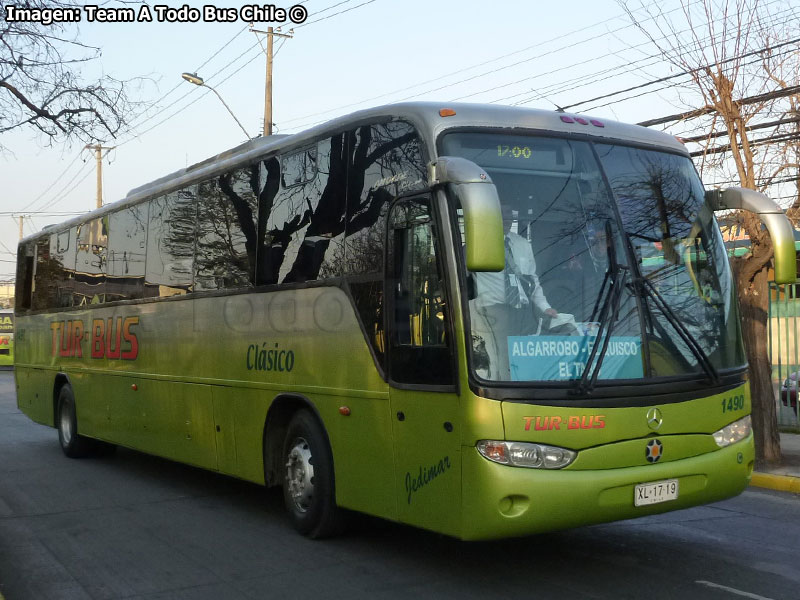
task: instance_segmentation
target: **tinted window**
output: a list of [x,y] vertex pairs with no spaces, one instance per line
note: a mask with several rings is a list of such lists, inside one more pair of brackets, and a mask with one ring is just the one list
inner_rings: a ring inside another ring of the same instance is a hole
[[278,282],[299,282],[334,277],[341,274],[344,252],[343,244],[345,223],[347,170],[347,143],[345,134],[339,134],[319,143],[316,155],[317,168],[313,179],[302,185],[282,191],[269,220],[267,236],[271,246],[271,256],[275,264],[280,260]]
[[101,217],[80,225],[77,229],[77,254],[75,270],[75,282],[74,305],[97,304],[105,302],[106,281],[108,250],[108,217]]
[[32,301],[32,309],[37,310],[46,309],[56,306],[57,302],[58,286],[54,274],[61,270],[61,266],[51,258],[50,251],[50,241],[49,236],[39,240],[36,244],[35,271],[33,280]]
[[444,288],[444,280],[437,255],[437,235],[427,202],[420,198],[396,204],[392,209],[390,229],[390,279],[388,288],[393,291],[391,321],[391,378],[396,382],[426,384],[453,384],[454,378]]
[[[267,219],[267,239],[272,265],[273,274],[277,275],[276,282],[287,282],[300,280],[293,269],[299,249],[311,219],[313,208],[310,196],[311,185],[307,183],[281,189],[275,198],[270,215]],[[292,276],[287,279],[289,272],[293,272]]]
[[280,163],[278,159],[273,157],[262,161],[258,166],[260,191],[258,197],[258,216],[256,282],[260,285],[277,283],[279,272],[285,249],[278,244],[277,247],[273,247],[273,235],[268,232],[267,226],[271,219],[272,213],[280,187]]
[[144,296],[144,284],[148,215],[148,204],[140,204],[109,214],[109,236],[108,269],[106,285],[107,300],[138,299]]
[[211,290],[244,287],[254,283],[256,251],[256,234],[257,194],[259,187],[258,166],[230,172],[200,184],[198,190],[198,214],[194,290]]
[[346,226],[346,255],[345,270],[346,274],[379,273],[383,270],[384,245],[387,207],[390,200],[408,191],[425,188],[425,166],[422,158],[419,139],[413,128],[407,123],[400,121],[360,127],[351,137],[352,147],[349,153],[347,228]]
[[30,243],[22,244],[18,247],[16,279],[15,304],[15,310],[19,311],[31,308],[31,299],[34,265],[34,246]]
[[281,178],[283,187],[291,187],[297,185],[301,185],[312,180],[316,173],[316,169],[317,149],[315,145],[286,156],[282,160],[282,173]]
[[195,243],[195,186],[150,201],[145,280],[145,296],[168,296],[184,294],[192,290],[192,265]]
[[52,273],[52,281],[57,287],[55,293],[54,304],[50,307],[71,307],[77,302],[74,295],[75,287],[75,270],[77,254],[77,227],[72,227],[50,236],[50,253]]
[[382,277],[366,281],[350,281],[349,286],[357,309],[358,315],[363,325],[366,336],[380,364],[384,366],[385,340],[383,286]]

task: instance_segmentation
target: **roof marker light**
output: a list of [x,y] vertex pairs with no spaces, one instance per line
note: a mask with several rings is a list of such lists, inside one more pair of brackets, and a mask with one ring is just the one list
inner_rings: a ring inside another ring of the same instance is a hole
[[443,108],[438,111],[440,112],[439,113],[440,117],[447,117],[454,116],[456,115],[456,111],[450,108]]
[[581,117],[576,117],[575,120],[578,123],[582,125],[588,125],[589,122],[585,119]]
[[589,122],[593,125],[600,128],[604,128],[605,127],[604,123],[598,120],[593,119]]
[[563,116],[560,116],[561,121],[565,123],[574,123],[574,122],[573,118],[565,115],[561,115]]

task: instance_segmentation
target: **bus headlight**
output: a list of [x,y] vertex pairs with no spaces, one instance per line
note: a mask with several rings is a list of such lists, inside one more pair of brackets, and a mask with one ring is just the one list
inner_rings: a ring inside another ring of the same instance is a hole
[[748,436],[752,430],[750,414],[747,416],[738,420],[719,430],[713,434],[714,440],[719,447],[725,447],[741,440]]
[[563,448],[534,443],[482,440],[475,444],[481,455],[491,461],[512,466],[545,469],[560,469],[572,463],[577,456],[577,452]]

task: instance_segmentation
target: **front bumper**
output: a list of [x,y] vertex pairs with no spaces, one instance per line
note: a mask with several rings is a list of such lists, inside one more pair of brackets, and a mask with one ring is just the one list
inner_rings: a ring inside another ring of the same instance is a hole
[[[461,538],[465,540],[493,539],[522,536],[554,530],[655,514],[714,502],[740,494],[750,482],[754,463],[753,434],[743,440],[728,447],[688,458],[650,465],[608,469],[578,470],[563,469],[551,471],[511,467],[494,463],[482,457],[474,447],[463,447],[463,502]],[[678,479],[680,492],[677,500],[634,508],[634,485],[666,479]]]

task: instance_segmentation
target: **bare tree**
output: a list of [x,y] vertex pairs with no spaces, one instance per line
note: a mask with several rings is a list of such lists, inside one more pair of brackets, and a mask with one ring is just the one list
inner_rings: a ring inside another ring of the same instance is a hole
[[[627,0],[619,0],[631,20],[659,50],[665,59],[686,76],[681,95],[693,110],[659,122],[681,121],[686,126],[687,120],[703,133],[693,138],[703,149],[696,154],[702,173],[725,173],[722,178],[747,188],[765,191],[787,168],[786,162],[774,159],[779,153],[768,132],[773,134],[790,123],[785,105],[790,102],[796,111],[798,95],[797,37],[800,32],[796,11],[789,3],[771,2],[768,9],[760,0],[682,0],[679,17],[672,17],[655,4],[637,3],[637,14],[647,13],[647,19],[636,15]],[[771,240],[755,215],[743,212],[741,218],[751,243],[750,253],[733,261],[742,312],[743,334],[749,363],[757,460],[771,462],[780,460],[780,444],[767,347],[768,273],[773,252]],[[727,137],[727,144],[719,146],[718,137]]]
[[[87,142],[93,140],[105,141],[116,136],[135,107],[127,92],[130,83],[105,76],[93,81],[85,81],[80,69],[100,57],[100,49],[79,43],[74,23],[55,23],[48,25],[4,19],[0,26],[0,134],[15,130],[29,128],[41,134],[48,144],[74,140]],[[38,10],[66,9],[81,10],[82,3],[72,0],[35,0],[25,3],[24,8]],[[0,140],[0,150],[4,147]]]

